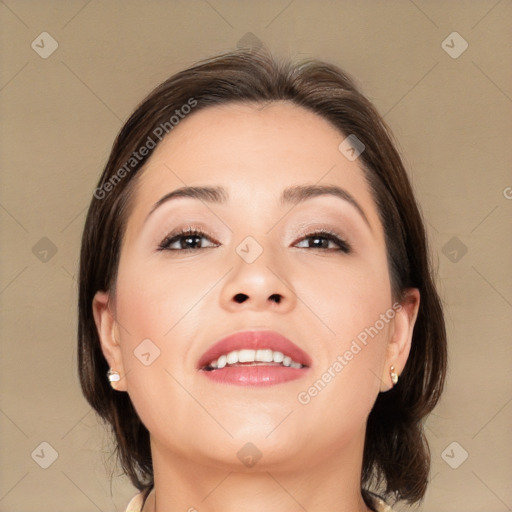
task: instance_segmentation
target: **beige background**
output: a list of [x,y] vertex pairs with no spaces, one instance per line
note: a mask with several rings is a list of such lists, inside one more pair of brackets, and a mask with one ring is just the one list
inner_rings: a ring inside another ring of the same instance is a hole
[[[2,348],[0,422],[1,434],[0,511],[121,511],[135,491],[115,468],[112,487],[103,463],[109,455],[109,440],[80,393],[76,367],[76,276],[80,236],[89,200],[116,134],[134,106],[151,88],[174,72],[203,58],[237,46],[241,38],[257,45],[259,40],[280,56],[312,56],[334,62],[353,74],[393,129],[399,141],[427,222],[446,311],[449,336],[450,367],[446,395],[426,425],[433,459],[431,485],[420,511],[498,512],[512,510],[512,402],[511,367],[512,257],[511,216],[512,209],[511,136],[512,92],[511,1],[323,1],[288,0],[255,2],[226,0],[126,2],[5,0],[0,2],[1,36],[1,186],[0,209],[2,260],[0,282]],[[455,59],[463,40],[448,38],[452,57],[443,49],[442,42],[455,30],[470,46]],[[40,53],[52,48],[44,31],[57,41],[58,49],[44,60],[30,45],[34,40]],[[39,466],[52,461],[52,448],[59,456],[46,470]]]

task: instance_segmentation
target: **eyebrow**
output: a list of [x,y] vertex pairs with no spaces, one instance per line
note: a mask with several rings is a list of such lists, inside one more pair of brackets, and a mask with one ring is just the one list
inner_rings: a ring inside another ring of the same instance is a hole
[[[335,185],[298,185],[285,188],[281,196],[280,203],[283,207],[289,204],[295,205],[312,198],[324,195],[334,196],[347,202],[355,208],[371,230],[371,226],[363,209],[351,194],[345,190]],[[213,187],[209,186],[186,186],[177,189],[165,195],[154,204],[147,216],[145,223],[152,213],[162,205],[174,199],[186,197],[195,199],[209,203],[225,204],[230,197],[225,188],[218,186]]]

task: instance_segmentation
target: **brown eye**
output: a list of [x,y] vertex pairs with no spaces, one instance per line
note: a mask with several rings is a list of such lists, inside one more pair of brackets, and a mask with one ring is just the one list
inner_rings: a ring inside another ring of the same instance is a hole
[[[186,229],[170,235],[165,238],[159,245],[158,250],[180,251],[187,251],[215,247],[219,245],[215,242],[206,234],[200,230]],[[203,239],[207,241],[205,246],[202,242]]]
[[308,248],[332,251],[341,251],[347,254],[351,252],[351,248],[347,242],[334,233],[327,231],[320,231],[308,235],[302,238],[302,240],[298,243],[305,243],[308,245],[302,245],[302,248]]

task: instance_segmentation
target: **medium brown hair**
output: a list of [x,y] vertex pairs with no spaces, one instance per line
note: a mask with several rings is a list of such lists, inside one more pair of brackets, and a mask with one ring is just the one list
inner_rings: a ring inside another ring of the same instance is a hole
[[118,134],[89,208],[82,239],[79,285],[78,358],[80,381],[85,397],[101,418],[110,425],[116,440],[118,457],[125,472],[139,490],[153,486],[153,470],[148,431],[139,418],[127,393],[113,391],[106,377],[108,366],[102,352],[91,305],[96,291],[114,291],[121,243],[128,216],[136,177],[150,157],[154,147],[142,153],[141,148],[159,144],[161,131],[170,132],[184,112],[190,115],[208,106],[238,102],[262,104],[274,101],[286,100],[313,112],[330,122],[343,136],[354,135],[366,146],[358,160],[377,206],[385,237],[390,279],[394,298],[401,301],[405,288],[419,288],[421,299],[408,360],[397,385],[389,391],[379,394],[368,418],[361,481],[362,494],[367,504],[371,502],[368,489],[372,488],[384,495],[412,503],[422,500],[426,491],[430,466],[430,454],[421,422],[437,403],[444,385],[447,360],[446,335],[442,307],[435,285],[424,225],[405,169],[388,128],[374,107],[356,87],[352,79],[336,66],[315,60],[298,63],[278,61],[266,51],[240,50],[206,60],[176,74],[154,89],[136,109]]

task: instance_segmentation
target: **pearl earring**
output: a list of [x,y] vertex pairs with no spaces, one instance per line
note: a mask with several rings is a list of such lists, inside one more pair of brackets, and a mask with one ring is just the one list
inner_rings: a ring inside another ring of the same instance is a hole
[[114,388],[115,390],[115,383],[117,383],[120,379],[120,374],[116,371],[112,369],[109,369],[108,373],[107,371],[107,376],[110,383],[113,389]]
[[397,384],[398,380],[398,375],[395,371],[395,367],[392,365],[390,368],[390,375],[393,385]]

